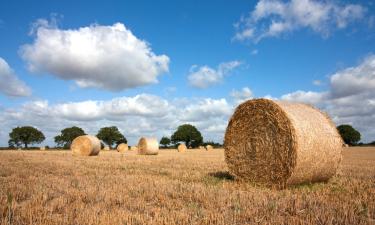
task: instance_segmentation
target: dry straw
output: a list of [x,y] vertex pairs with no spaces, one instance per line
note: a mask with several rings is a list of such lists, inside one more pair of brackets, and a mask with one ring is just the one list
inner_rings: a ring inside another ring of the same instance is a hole
[[186,145],[182,143],[180,144],[179,144],[177,149],[179,153],[180,152],[185,152],[187,149]]
[[126,143],[122,143],[117,146],[117,151],[121,153],[123,153],[127,151],[128,149],[128,145]]
[[205,150],[205,147],[203,146],[199,146],[200,151],[201,150]]
[[106,146],[102,149],[105,151],[110,151],[110,147],[108,146]]
[[158,154],[159,146],[158,142],[156,138],[151,138],[141,137],[138,143],[138,154],[145,155],[156,155]]
[[206,148],[207,151],[209,151],[213,149],[213,146],[211,145],[207,145]]
[[231,118],[226,130],[224,143],[225,147],[225,156],[230,172],[240,179],[262,184],[279,187],[284,187],[288,185],[321,181],[326,181],[334,175],[341,161],[342,140],[335,126],[328,116],[315,108],[305,104],[276,101],[261,99],[247,101],[238,106]]
[[97,137],[89,135],[84,135],[78,137],[74,139],[71,145],[71,148],[73,155],[90,156],[98,155],[100,151],[101,147],[100,141]]
[[130,149],[130,151],[137,151],[138,149],[138,147],[136,146],[131,146]]
[[46,150],[45,146],[44,146],[40,147],[41,152],[42,151],[45,151]]

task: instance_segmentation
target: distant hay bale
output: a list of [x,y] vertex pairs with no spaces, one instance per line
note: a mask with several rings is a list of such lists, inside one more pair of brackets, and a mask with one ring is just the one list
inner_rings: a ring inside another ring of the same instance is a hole
[[74,139],[71,145],[71,148],[73,155],[90,156],[98,155],[100,151],[101,147],[100,141],[97,137],[89,135],[84,135],[78,137]]
[[203,146],[199,146],[200,151],[201,150],[205,150],[205,147]]
[[138,154],[145,155],[156,155],[158,154],[159,146],[158,142],[156,138],[151,138],[141,137],[138,143]]
[[40,147],[41,152],[42,151],[45,151],[46,150],[45,146],[44,146]]
[[108,146],[106,146],[102,149],[105,151],[110,151],[110,147]]
[[350,147],[348,144],[343,144],[343,147],[347,148]]
[[246,101],[237,107],[229,122],[224,139],[225,157],[230,172],[240,179],[271,186],[282,187],[289,185],[309,182],[326,181],[335,174],[342,158],[342,140],[335,126],[327,115],[312,107],[305,104],[259,99]]
[[213,150],[213,146],[211,145],[207,145],[206,148],[207,151]]
[[137,151],[138,149],[138,147],[136,146],[131,146],[130,149],[130,151]]
[[187,149],[185,144],[181,143],[182,144],[179,144],[177,149],[179,153],[180,152],[185,152]]
[[126,143],[122,143],[117,146],[117,151],[121,153],[123,153],[127,151],[128,151],[128,145]]

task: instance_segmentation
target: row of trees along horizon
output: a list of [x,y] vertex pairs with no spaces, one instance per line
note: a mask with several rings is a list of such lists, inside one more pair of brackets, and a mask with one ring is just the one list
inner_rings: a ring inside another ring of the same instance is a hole
[[[189,148],[196,148],[199,146],[211,145],[215,147],[222,147],[222,144],[213,142],[213,141],[204,142],[200,131],[195,126],[188,124],[183,124],[177,128],[177,129],[170,137],[164,136],[161,138],[160,143],[161,148],[176,148],[178,144],[183,143]],[[42,143],[45,139],[45,135],[39,130],[31,126],[15,127],[9,134],[8,148],[13,149],[18,148],[22,146],[26,149],[28,149],[30,145],[34,145]],[[99,130],[96,136],[102,143],[103,148],[104,144],[110,147],[110,149],[116,148],[121,143],[127,143],[127,139],[119,130],[116,126],[112,126],[108,127],[104,127]],[[54,137],[57,149],[69,149],[71,144],[76,137],[86,135],[85,131],[81,128],[76,126],[62,129],[60,134]],[[29,149],[37,148],[38,147],[33,147]]]
[[[176,148],[178,144],[183,143],[189,148],[196,148],[200,146],[204,146],[211,145],[215,147],[222,147],[222,144],[213,142],[213,141],[204,142],[200,131],[195,126],[188,124],[183,124],[177,128],[177,130],[170,136],[172,137],[163,136],[160,141],[160,146],[165,149],[170,148]],[[26,150],[31,145],[40,144],[46,139],[43,133],[37,129],[31,126],[15,127],[9,134],[8,148],[13,149],[18,148],[23,145]],[[105,143],[108,146],[112,149],[122,143],[127,143],[127,139],[119,130],[116,126],[111,126],[109,127],[104,127],[99,130],[96,136],[102,141],[103,148]],[[75,126],[61,130],[60,134],[54,137],[57,149],[69,149],[72,142],[76,137],[87,134],[82,128]],[[367,144],[359,143],[361,136],[360,132],[359,132],[350,125],[339,125],[337,128],[345,143],[351,146],[371,145],[375,145],[375,141],[371,142]]]

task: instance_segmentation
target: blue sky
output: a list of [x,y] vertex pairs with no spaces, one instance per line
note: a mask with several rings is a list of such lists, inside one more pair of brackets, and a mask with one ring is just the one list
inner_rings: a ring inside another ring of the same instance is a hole
[[141,135],[156,136],[170,135],[179,124],[192,123],[201,130],[206,140],[221,141],[229,117],[238,103],[249,98],[264,97],[310,103],[328,112],[337,124],[348,123],[360,130],[363,135],[363,142],[375,140],[374,124],[375,120],[375,63],[375,5],[366,1],[269,0],[249,1],[152,1],[101,1],[8,1],[0,0],[0,121],[3,125],[0,134],[0,145],[6,145],[9,131],[15,126],[32,125],[42,130],[48,136],[44,144],[53,145],[53,138],[62,128],[74,125],[82,126],[87,133],[95,134],[101,126],[117,125],[133,145]]

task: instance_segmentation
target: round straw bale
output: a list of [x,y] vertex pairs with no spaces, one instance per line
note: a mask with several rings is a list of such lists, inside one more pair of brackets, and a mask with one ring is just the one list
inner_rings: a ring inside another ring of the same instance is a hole
[[122,143],[117,146],[117,151],[121,153],[123,153],[127,151],[128,151],[128,145],[126,143]]
[[204,150],[205,150],[205,147],[203,146],[199,146],[199,149]]
[[187,149],[185,144],[181,143],[182,144],[179,144],[177,149],[179,153],[180,152],[185,152]]
[[106,146],[102,149],[105,151],[110,151],[110,147],[108,146]]
[[158,154],[159,146],[158,142],[156,138],[151,138],[141,137],[138,143],[138,154],[145,155],[156,155]]
[[206,148],[207,151],[209,151],[213,149],[213,146],[211,145],[207,145]]
[[40,147],[41,152],[42,151],[45,151],[46,150],[45,146],[44,146]]
[[237,107],[229,122],[225,135],[224,145],[226,162],[231,173],[241,180],[247,180],[256,183],[283,188],[287,185],[321,181],[326,181],[335,174],[342,158],[342,140],[335,126],[328,116],[317,109],[305,104],[293,103],[263,99],[256,99],[244,102]]
[[89,135],[84,135],[78,137],[74,139],[71,145],[71,148],[73,155],[90,156],[98,155],[100,151],[101,147],[100,141],[97,137]]
[[132,151],[137,151],[138,149],[138,147],[136,146],[131,146],[129,150]]

